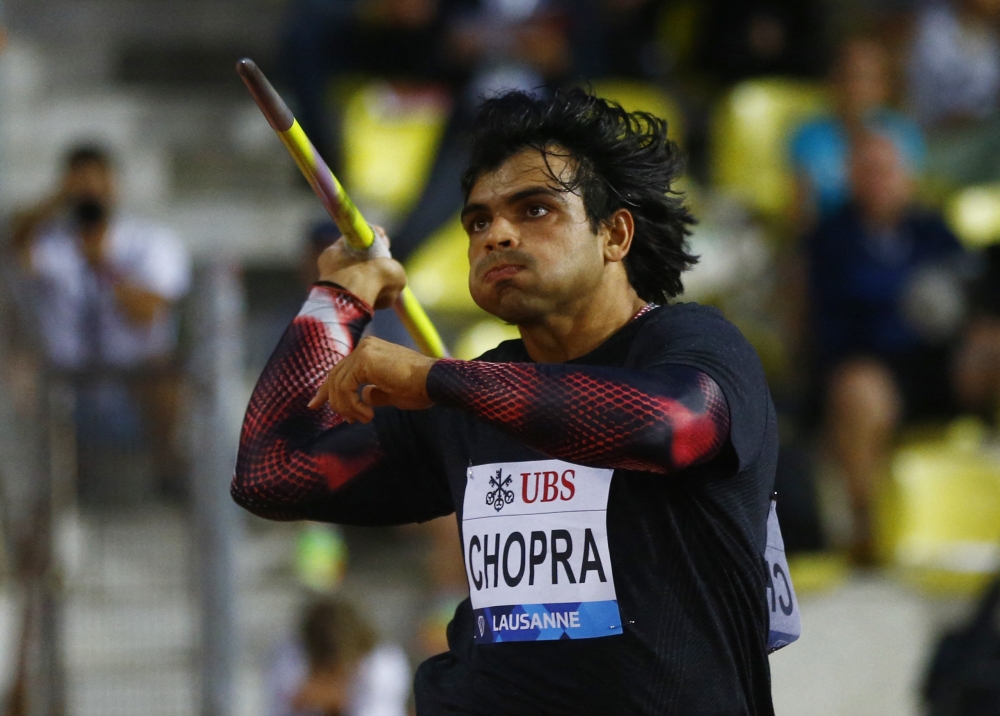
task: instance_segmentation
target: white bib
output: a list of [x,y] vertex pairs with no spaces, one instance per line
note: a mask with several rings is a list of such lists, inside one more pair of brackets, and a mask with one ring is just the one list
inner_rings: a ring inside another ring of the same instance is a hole
[[765,558],[768,572],[766,593],[770,614],[770,623],[768,643],[769,653],[781,648],[797,640],[801,634],[801,624],[798,603],[792,584],[776,510],[776,501],[772,498],[768,516]]
[[581,466],[557,460],[546,460],[469,466],[463,512],[463,547],[474,615],[476,643],[605,637],[622,632],[607,538],[606,513],[613,470]]

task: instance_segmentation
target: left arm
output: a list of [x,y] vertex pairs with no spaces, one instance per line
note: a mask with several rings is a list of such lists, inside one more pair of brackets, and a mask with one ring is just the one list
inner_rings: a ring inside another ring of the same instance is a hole
[[[315,408],[327,400],[346,420],[368,422],[374,414],[371,406],[388,404],[411,409],[426,407],[433,403],[466,411],[549,456],[599,467],[620,468],[666,474],[707,461],[718,455],[731,435],[729,405],[719,385],[705,373],[689,366],[669,364],[649,370],[570,365],[446,360],[435,361],[398,346],[369,338],[350,356],[333,369],[312,403]],[[359,386],[364,386],[363,399],[358,396]]]
[[729,408],[720,387],[704,372],[682,365],[667,365],[655,371],[572,365],[441,360],[430,370],[427,382],[428,396],[437,404],[464,410],[548,455],[593,466],[668,473],[710,460],[719,453],[729,436]]

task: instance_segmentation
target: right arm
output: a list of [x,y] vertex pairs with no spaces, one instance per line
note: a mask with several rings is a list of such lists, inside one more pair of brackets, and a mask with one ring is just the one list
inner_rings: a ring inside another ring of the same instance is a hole
[[[444,481],[436,481],[429,451],[416,461],[405,447],[421,441],[413,432],[420,420],[406,421],[396,414],[370,424],[349,423],[327,406],[314,411],[308,404],[333,366],[353,350],[372,315],[370,303],[379,306],[390,303],[405,281],[400,266],[388,259],[376,259],[368,266],[356,265],[351,267],[360,277],[347,272],[321,272],[321,279],[335,279],[344,286],[316,285],[302,310],[287,330],[256,385],[244,421],[231,493],[235,501],[247,510],[264,518],[280,520],[310,519],[348,524],[398,524],[427,520],[453,511]],[[375,281],[365,281],[380,270],[382,275]]]

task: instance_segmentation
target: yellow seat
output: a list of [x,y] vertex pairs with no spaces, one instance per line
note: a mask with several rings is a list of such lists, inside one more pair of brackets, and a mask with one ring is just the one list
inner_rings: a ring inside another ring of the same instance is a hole
[[355,201],[363,204],[374,203],[387,213],[400,214],[412,206],[422,190],[443,133],[449,110],[449,100],[443,92],[430,88],[402,89],[383,82],[371,82],[359,85],[348,91],[344,102],[343,125],[343,182]]
[[876,503],[876,533],[880,553],[900,567],[908,580],[931,590],[967,592],[976,591],[1000,566],[1000,459],[982,449],[983,428],[974,418],[964,418],[955,422],[944,437],[921,440],[900,448],[893,460],[890,479],[880,488]]
[[956,193],[946,205],[946,216],[951,227],[962,242],[970,249],[979,249],[1000,241],[1000,184],[988,184],[969,187]]
[[769,218],[779,218],[786,215],[794,197],[794,176],[789,157],[789,145],[792,134],[802,122],[823,112],[827,106],[826,92],[818,84],[781,78],[766,78],[742,82],[732,89],[714,109],[711,125],[711,171],[716,187],[735,196],[752,209]]
[[595,82],[591,88],[597,96],[616,102],[629,112],[644,111],[666,120],[668,124],[668,133],[671,139],[683,145],[684,129],[683,116],[679,106],[667,92],[660,87],[651,83],[626,79],[609,79]]
[[406,266],[409,285],[427,310],[442,313],[469,315],[478,320],[485,319],[488,315],[476,306],[468,291],[468,273],[469,267],[467,255],[468,238],[457,215],[424,241],[408,260]]
[[467,251],[468,239],[460,221],[456,217],[425,241],[409,260],[406,267],[409,285],[426,309],[433,312],[446,323],[457,330],[459,336],[453,343],[452,355],[459,359],[470,360],[497,346],[502,341],[519,337],[518,329],[486,313],[474,303],[468,289],[468,266]]

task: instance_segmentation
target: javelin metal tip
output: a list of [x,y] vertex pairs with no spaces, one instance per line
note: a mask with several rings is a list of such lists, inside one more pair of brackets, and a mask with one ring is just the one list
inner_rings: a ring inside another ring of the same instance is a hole
[[236,62],[236,70],[248,88],[272,128],[279,132],[289,131],[294,122],[294,116],[253,60],[249,58],[242,58]]
[[247,57],[245,57],[238,60],[236,64],[236,69],[241,75],[245,72],[259,71],[259,69],[253,60]]

